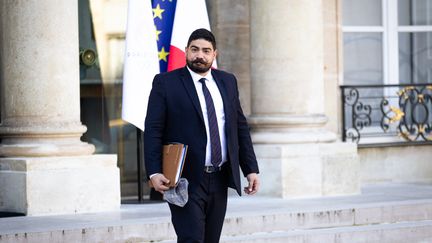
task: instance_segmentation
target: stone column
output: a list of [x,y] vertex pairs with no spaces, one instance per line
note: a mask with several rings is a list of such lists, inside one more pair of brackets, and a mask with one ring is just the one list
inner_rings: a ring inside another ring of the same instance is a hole
[[217,41],[218,55],[217,61],[218,63],[218,68],[235,74],[238,82],[240,99],[242,106],[243,112],[247,115],[251,114],[251,102],[250,59],[250,30],[249,17],[250,11],[249,0],[238,0],[234,1],[228,0],[206,0],[212,31],[215,35]]
[[[324,129],[327,119],[324,110],[324,105],[323,20],[322,1],[310,0],[301,0],[285,1],[271,0],[267,1],[253,0],[251,4],[251,67],[252,89],[252,114],[249,121],[253,129],[252,136],[262,171],[263,182],[262,190],[264,194],[276,195],[284,197],[298,197],[356,193],[359,191],[358,164],[356,145],[337,142],[337,135]],[[338,97],[325,97],[333,100]]]
[[117,208],[120,200],[119,189],[120,184],[115,155],[91,155],[94,151],[94,146],[79,140],[87,128],[80,123],[80,107],[78,43],[78,8],[77,1],[35,0],[20,1],[6,0],[1,2],[0,43],[1,96],[0,155],[0,211],[20,212],[29,215],[54,214],[98,211]]

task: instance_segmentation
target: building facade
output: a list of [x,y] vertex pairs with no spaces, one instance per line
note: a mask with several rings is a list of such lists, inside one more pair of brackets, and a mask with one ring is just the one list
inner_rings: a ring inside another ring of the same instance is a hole
[[[238,79],[241,101],[251,127],[253,141],[261,170],[262,186],[261,195],[290,198],[358,194],[362,184],[384,182],[432,183],[431,147],[432,109],[430,69],[432,21],[432,1],[390,0],[306,0],[281,1],[240,0],[234,1],[206,0],[212,30],[218,41],[218,68],[235,73]],[[127,0],[80,0],[61,4],[53,0],[37,1],[1,1],[0,78],[1,85],[0,168],[0,211],[18,212],[31,215],[86,212],[116,208],[120,203],[120,196],[124,199],[135,197],[137,188],[137,133],[135,128],[121,120],[121,93],[127,6]]]

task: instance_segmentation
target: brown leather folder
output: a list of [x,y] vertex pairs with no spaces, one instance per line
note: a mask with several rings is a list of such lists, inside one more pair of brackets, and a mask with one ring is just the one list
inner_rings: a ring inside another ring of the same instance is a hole
[[[162,153],[162,166],[163,174],[170,182],[165,186],[171,187],[175,187],[179,179],[180,179],[183,168],[185,161],[188,146],[180,143],[171,143],[173,144],[164,145]],[[151,187],[153,187],[150,180],[149,182]]]

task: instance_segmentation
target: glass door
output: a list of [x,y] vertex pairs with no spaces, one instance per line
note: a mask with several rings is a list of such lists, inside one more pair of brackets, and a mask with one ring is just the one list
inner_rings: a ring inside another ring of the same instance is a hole
[[[82,139],[96,146],[96,153],[117,154],[121,180],[121,191],[122,199],[137,199],[137,136],[136,127],[121,120],[122,83],[127,6],[127,0],[116,1],[94,0],[79,0],[79,26],[80,66],[81,120],[87,127],[87,132],[83,135]],[[144,194],[149,194],[149,188],[144,186]]]

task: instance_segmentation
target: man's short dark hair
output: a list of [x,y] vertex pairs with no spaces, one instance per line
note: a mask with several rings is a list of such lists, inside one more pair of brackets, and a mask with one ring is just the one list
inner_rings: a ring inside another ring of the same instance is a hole
[[187,43],[187,47],[189,47],[190,43],[195,40],[199,39],[203,39],[211,43],[213,47],[214,50],[216,50],[216,41],[214,36],[209,30],[202,28],[200,29],[198,29],[192,32],[189,38]]

